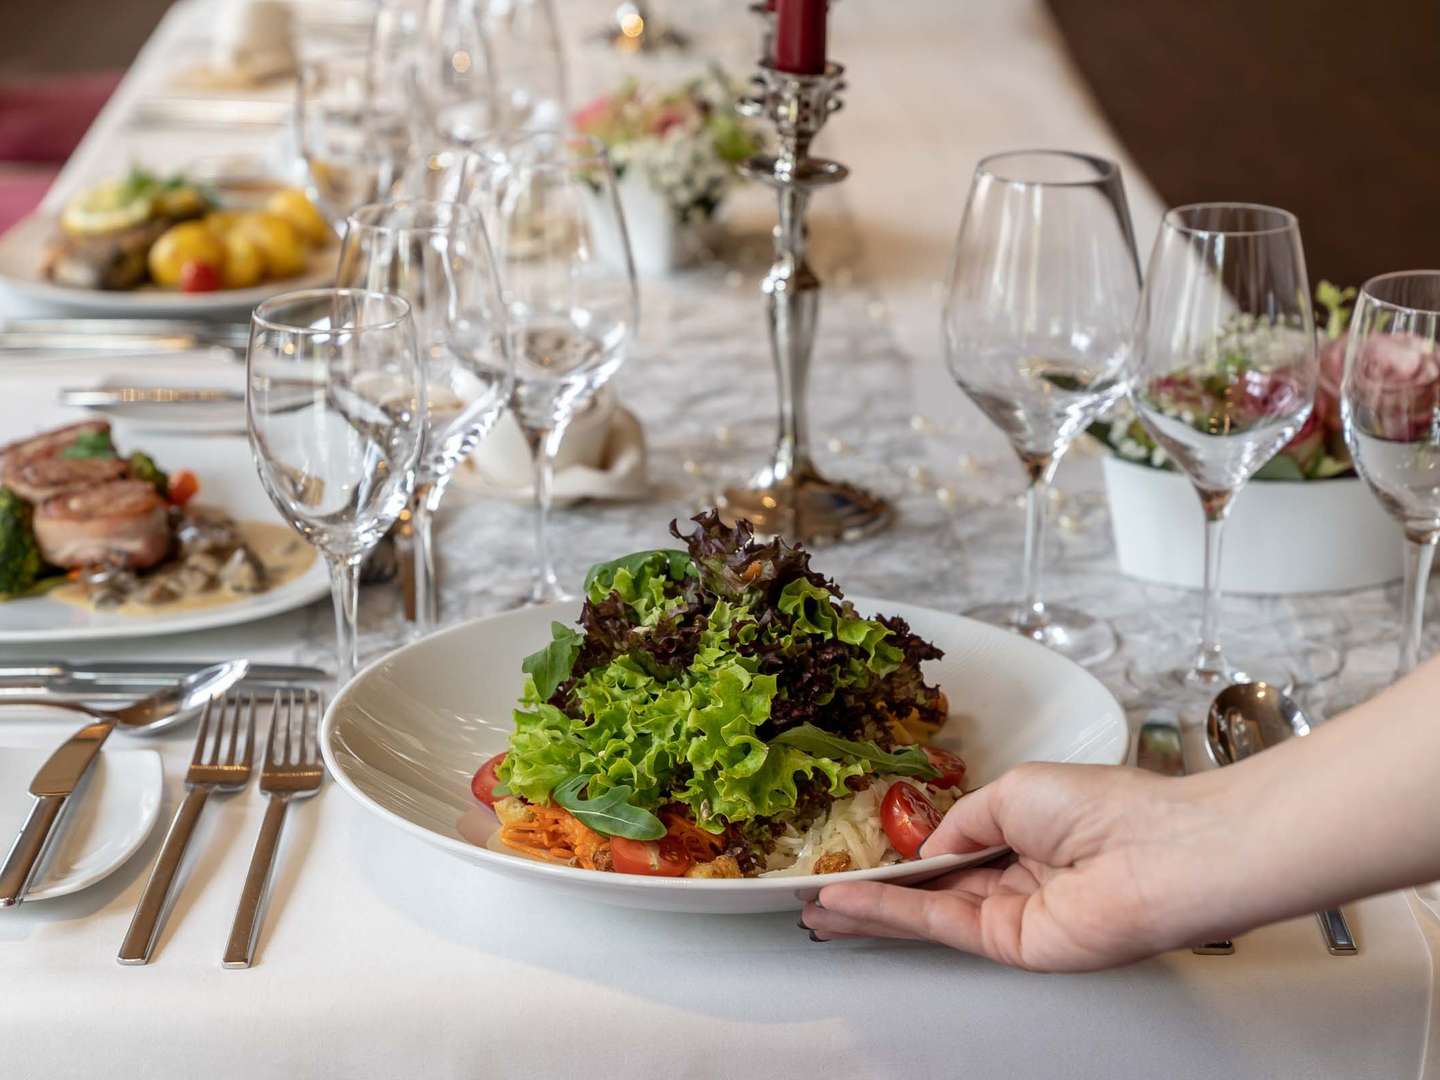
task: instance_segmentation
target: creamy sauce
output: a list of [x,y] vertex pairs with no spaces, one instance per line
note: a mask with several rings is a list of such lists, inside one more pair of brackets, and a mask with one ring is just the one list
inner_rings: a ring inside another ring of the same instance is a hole
[[[149,603],[131,600],[117,606],[104,608],[103,612],[135,616],[145,616],[215,607],[240,602],[264,595],[303,575],[313,564],[317,556],[316,550],[284,525],[261,522],[237,522],[236,526],[246,544],[265,567],[269,587],[261,592],[238,592],[222,585],[205,592],[180,597],[164,603]],[[97,611],[83,582],[71,582],[51,590],[47,596],[65,603]]]

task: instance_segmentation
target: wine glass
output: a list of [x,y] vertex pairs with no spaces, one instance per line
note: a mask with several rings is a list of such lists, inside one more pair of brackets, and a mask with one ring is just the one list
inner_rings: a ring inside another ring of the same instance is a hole
[[279,295],[262,303],[253,313],[247,359],[246,406],[249,437],[261,484],[286,522],[323,553],[329,566],[336,621],[339,686],[347,683],[357,667],[357,593],[359,564],[403,512],[413,488],[423,435],[425,387],[409,303],[397,296],[364,290],[317,289]]
[[422,143],[427,135],[424,124],[424,101],[420,86],[420,65],[424,54],[425,0],[381,0],[372,22],[367,59],[367,83],[371,95],[389,98],[395,106],[404,109],[408,139],[411,145]]
[[1341,392],[1341,407],[1346,441],[1358,470],[1385,509],[1402,524],[1406,550],[1399,675],[1413,670],[1419,660],[1425,596],[1440,530],[1440,343],[1440,271],[1409,271],[1381,275],[1366,282],[1359,294],[1350,326]]
[[524,603],[540,603],[568,598],[557,582],[544,532],[550,507],[554,457],[571,418],[622,365],[638,321],[638,295],[630,247],[615,187],[615,178],[603,145],[591,138],[550,132],[520,137],[507,150],[509,172],[501,196],[497,242],[515,376],[512,409],[529,446],[534,465],[536,561],[532,584]]
[[410,107],[402,85],[390,80],[377,81],[369,50],[356,54],[346,53],[316,57],[301,63],[296,97],[296,134],[299,151],[306,167],[308,195],[333,223],[342,223],[353,208],[388,196],[410,156]]
[[[422,635],[439,624],[439,593],[433,542],[433,520],[457,465],[473,452],[501,414],[512,390],[512,370],[508,356],[496,269],[485,231],[477,213],[451,202],[404,201],[363,206],[350,215],[336,276],[336,285],[392,293],[404,297],[410,304],[426,387],[423,452],[419,463],[411,509],[416,542],[415,563],[416,626]],[[455,350],[450,326],[457,317],[468,327],[463,353]]]
[[1138,664],[1130,671],[1134,682],[1166,691],[1202,690],[1210,693],[1232,682],[1260,679],[1287,687],[1297,681],[1288,663],[1276,657],[1227,657],[1219,638],[1221,546],[1224,522],[1238,492],[1298,431],[1314,406],[1318,377],[1316,341],[1304,256],[1296,217],[1283,209],[1244,203],[1207,203],[1179,207],[1166,213],[1153,250],[1135,326],[1130,395],[1140,421],[1172,462],[1189,477],[1198,494],[1205,519],[1204,601],[1199,643],[1187,667],[1154,671]]
[[496,79],[494,55],[484,29],[483,0],[428,0],[421,48],[418,85],[424,108],[430,143],[436,146],[468,148],[504,127]]
[[1102,158],[1060,151],[1024,151],[987,156],[976,169],[952,264],[943,330],[949,369],[961,388],[1008,437],[1028,476],[1022,601],[981,606],[966,614],[1024,634],[1083,664],[1099,663],[1114,653],[1118,639],[1109,624],[1073,609],[1043,602],[1040,582],[1048,490],[1058,463],[1074,439],[1124,392],[1123,374],[1139,288],[1139,267],[1118,165]]
[[483,32],[490,43],[495,64],[494,74],[504,129],[536,131],[563,128],[569,115],[566,65],[553,0],[473,0],[483,12]]

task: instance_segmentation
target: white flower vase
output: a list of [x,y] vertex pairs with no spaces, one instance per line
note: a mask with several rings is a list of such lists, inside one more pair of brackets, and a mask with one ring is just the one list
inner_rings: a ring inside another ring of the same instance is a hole
[[[1403,544],[1399,526],[1382,508],[1364,482],[1356,477],[1306,481],[1251,481],[1237,497],[1225,527],[1222,587],[1228,593],[1255,595],[1288,595],[1348,590],[1393,582],[1403,575]],[[1203,584],[1203,513],[1192,485],[1184,475],[1107,455],[1102,463],[1119,567],[1128,576],[1164,585],[1198,589]]]
[[[703,247],[698,227],[691,223],[681,221],[664,196],[653,187],[642,169],[626,169],[617,182],[616,188],[629,239],[636,273],[648,277],[665,276],[694,262]],[[596,244],[606,259],[614,264],[621,261],[619,238],[613,230],[597,229]]]

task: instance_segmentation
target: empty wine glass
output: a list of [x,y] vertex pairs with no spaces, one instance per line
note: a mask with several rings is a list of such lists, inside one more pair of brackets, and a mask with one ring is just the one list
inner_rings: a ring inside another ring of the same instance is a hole
[[389,98],[405,115],[409,144],[422,145],[428,136],[424,123],[424,101],[420,85],[420,67],[425,54],[425,0],[381,0],[372,22],[367,59],[367,81],[371,94]]
[[509,170],[501,198],[496,246],[502,269],[508,331],[516,371],[512,407],[533,457],[536,513],[536,564],[532,585],[523,602],[538,603],[566,598],[552,566],[545,530],[551,499],[554,457],[571,418],[622,365],[638,321],[638,294],[628,239],[615,188],[615,178],[602,144],[593,139],[551,132],[521,137],[508,148]]
[[1022,601],[982,606],[966,614],[1022,633],[1085,665],[1100,662],[1116,651],[1117,639],[1111,626],[1079,611],[1043,602],[1040,581],[1049,485],[1059,462],[1075,437],[1124,392],[1123,375],[1139,286],[1139,272],[1131,224],[1117,164],[1101,158],[1059,151],[1028,151],[988,156],[977,167],[956,246],[944,316],[944,338],[950,371],[962,389],[1008,437],[1028,476]]
[[283,294],[264,302],[253,312],[247,360],[246,404],[249,438],[262,485],[284,519],[323,554],[329,564],[336,621],[339,684],[344,686],[357,668],[357,593],[359,564],[403,512],[412,491],[423,435],[425,388],[409,303],[397,296],[364,290],[322,289]]
[[495,65],[494,76],[505,129],[537,131],[564,127],[569,114],[567,74],[556,14],[552,0],[473,0],[483,12],[483,31],[490,44]]
[[369,51],[314,57],[301,64],[296,97],[296,134],[299,151],[306,167],[308,195],[333,223],[340,224],[354,208],[389,196],[411,153],[410,106],[403,84],[376,77]]
[[473,147],[477,141],[505,128],[497,82],[493,52],[485,32],[482,0],[428,0],[420,56],[418,87],[423,101],[430,144],[441,147]]
[[1248,480],[1294,436],[1310,413],[1316,396],[1318,368],[1312,306],[1298,224],[1288,211],[1254,204],[1210,203],[1178,207],[1166,213],[1153,250],[1136,322],[1130,395],[1140,420],[1162,449],[1195,486],[1205,518],[1204,602],[1199,645],[1184,668],[1156,670],[1137,664],[1130,673],[1137,684],[1173,691],[1193,689],[1211,692],[1231,682],[1259,679],[1290,686],[1296,678],[1288,662],[1276,657],[1227,658],[1219,639],[1221,544],[1224,523],[1235,497]]
[[[512,389],[512,369],[509,362],[496,269],[486,234],[478,215],[456,203],[427,201],[406,201],[364,206],[350,215],[337,271],[336,285],[393,293],[410,303],[426,386],[424,441],[411,508],[416,541],[415,582],[417,628],[423,635],[439,624],[439,593],[433,542],[433,520],[457,465],[474,451],[503,411]],[[468,330],[463,353],[455,350],[450,324],[463,317]]]
[[1350,326],[1341,392],[1341,407],[1346,441],[1358,470],[1385,509],[1401,523],[1406,549],[1399,674],[1409,673],[1419,661],[1424,603],[1440,527],[1440,343],[1440,271],[1412,271],[1384,274],[1367,281],[1359,294]]

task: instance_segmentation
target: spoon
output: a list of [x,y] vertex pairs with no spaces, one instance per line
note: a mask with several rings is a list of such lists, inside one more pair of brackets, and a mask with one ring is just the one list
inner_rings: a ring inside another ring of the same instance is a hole
[[248,672],[249,662],[243,659],[219,663],[192,673],[173,685],[119,708],[102,708],[82,702],[41,697],[0,697],[0,706],[17,705],[66,709],[80,712],[124,730],[128,734],[154,734],[184,722],[208,700],[220,696]]
[[[1282,690],[1263,682],[1231,684],[1220,692],[1213,701],[1207,717],[1207,745],[1216,764],[1222,766],[1232,764],[1291,737],[1302,737],[1311,733],[1312,727],[1300,706]],[[1355,955],[1358,950],[1346,919],[1340,909],[1327,909],[1316,914],[1328,951],[1333,955]]]
[[116,727],[133,734],[152,734],[188,719],[202,704],[221,695],[248,672],[248,661],[236,660],[205,668],[124,708],[104,709],[77,702],[32,698],[7,698],[8,704],[53,705],[88,715],[94,719],[54,751],[32,781],[29,790],[34,799],[29,813],[0,870],[0,908],[15,906],[24,900],[66,805],[92,767],[102,745]]

